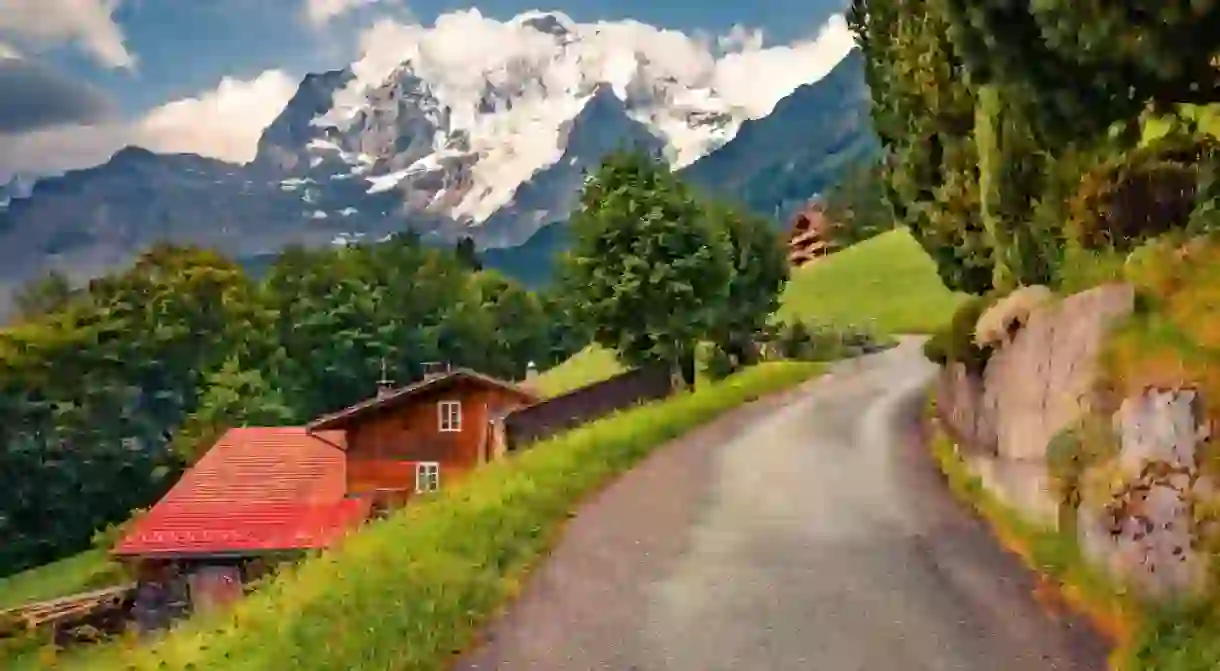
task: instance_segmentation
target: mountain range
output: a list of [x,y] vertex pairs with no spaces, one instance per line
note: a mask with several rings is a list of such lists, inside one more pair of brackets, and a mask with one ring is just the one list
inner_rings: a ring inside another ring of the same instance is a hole
[[799,87],[761,118],[726,101],[714,87],[656,74],[638,53],[632,71],[613,76],[589,76],[581,28],[561,16],[533,12],[513,20],[549,39],[549,50],[532,62],[518,62],[473,86],[455,88],[407,59],[377,82],[364,81],[352,67],[305,76],[281,113],[262,133],[253,162],[234,164],[190,154],[158,154],[135,146],[121,149],[104,164],[32,182],[23,177],[0,189],[0,292],[55,267],[81,282],[124,263],[158,240],[213,246],[255,267],[290,242],[314,246],[380,238],[409,226],[439,245],[470,235],[482,249],[487,263],[534,284],[547,280],[552,254],[564,244],[563,222],[576,204],[583,177],[609,151],[628,146],[661,153],[688,181],[768,215],[782,217],[829,185],[845,164],[871,156],[877,145],[868,121],[868,98],[860,53],[854,49],[823,78]]

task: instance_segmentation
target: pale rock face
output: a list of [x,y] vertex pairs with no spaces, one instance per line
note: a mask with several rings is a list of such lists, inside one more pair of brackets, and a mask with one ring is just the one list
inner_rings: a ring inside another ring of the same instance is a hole
[[1199,481],[1197,452],[1209,437],[1206,424],[1200,417],[1197,394],[1192,390],[1168,391],[1152,390],[1125,400],[1113,420],[1121,448],[1116,461],[1125,481],[1105,507],[1081,506],[1079,530],[1083,549],[1110,572],[1155,597],[1195,592],[1202,588],[1206,577],[1206,558],[1197,553],[1191,503],[1193,496],[1209,496],[1205,486],[1196,486]]

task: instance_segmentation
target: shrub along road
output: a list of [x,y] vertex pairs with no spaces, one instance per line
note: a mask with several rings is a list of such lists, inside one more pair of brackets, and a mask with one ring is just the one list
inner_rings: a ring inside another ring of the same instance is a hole
[[980,521],[953,500],[916,438],[923,388],[935,369],[922,358],[917,342],[906,341],[897,349],[839,366],[834,373],[792,392],[755,403],[682,438],[600,493],[579,511],[553,554],[532,576],[515,605],[492,625],[483,644],[458,662],[461,670],[580,669],[713,671],[718,669],[977,670],[1033,671],[1105,669],[1106,646],[1077,618],[1049,615],[1033,597],[1035,581],[1016,558],[1001,550]]

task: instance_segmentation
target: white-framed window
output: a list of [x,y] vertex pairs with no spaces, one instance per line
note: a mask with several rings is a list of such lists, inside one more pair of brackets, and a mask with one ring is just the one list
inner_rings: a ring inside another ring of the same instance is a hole
[[442,401],[438,403],[438,413],[439,431],[444,432],[457,432],[461,431],[461,405],[460,401]]
[[437,491],[439,488],[439,464],[436,462],[418,462],[415,467],[416,481],[416,493],[423,493]]

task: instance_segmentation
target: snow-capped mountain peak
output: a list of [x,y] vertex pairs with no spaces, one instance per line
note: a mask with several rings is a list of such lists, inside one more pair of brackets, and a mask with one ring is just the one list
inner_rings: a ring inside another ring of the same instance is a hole
[[[295,172],[327,172],[325,179],[361,178],[374,193],[397,193],[406,214],[423,210],[477,227],[511,203],[521,186],[559,161],[567,149],[567,128],[586,106],[612,95],[618,101],[600,115],[619,115],[648,129],[676,169],[685,166],[730,141],[743,121],[753,118],[750,107],[725,94],[726,79],[719,72],[720,61],[687,36],[630,22],[579,24],[560,12],[528,12],[505,22],[494,21],[474,10],[446,15],[431,29],[418,26],[387,28],[383,46],[367,45],[364,58],[327,79],[328,89],[315,82],[307,103],[294,100],[285,111],[291,121],[276,120],[267,133],[300,138],[302,160],[293,163]],[[536,215],[508,238],[524,239],[549,218],[566,216],[567,211]],[[304,109],[315,109],[304,133],[299,115]],[[624,129],[636,126],[609,124]]]

